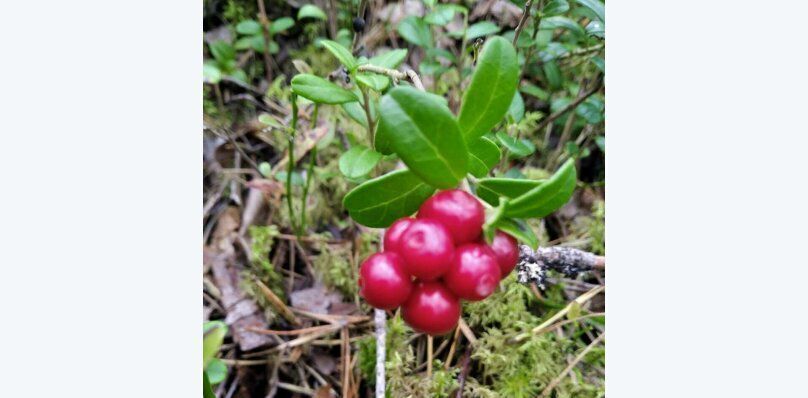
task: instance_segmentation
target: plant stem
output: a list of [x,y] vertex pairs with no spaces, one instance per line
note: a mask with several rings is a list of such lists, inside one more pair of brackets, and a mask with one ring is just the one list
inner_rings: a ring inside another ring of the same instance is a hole
[[307,228],[306,208],[307,210],[307,199],[310,185],[313,178],[314,170],[314,166],[316,161],[317,153],[317,145],[315,144],[312,148],[309,154],[310,157],[307,172],[306,180],[301,201],[301,209],[300,222],[299,226],[302,232]]
[[525,23],[529,16],[532,6],[532,0],[527,0],[524,6],[524,11],[515,30],[514,36],[512,44],[513,44],[514,48],[517,48],[517,42],[520,35],[523,29],[524,29]]
[[267,80],[267,84],[271,85],[273,76],[271,65],[270,49],[271,35],[269,25],[270,27],[270,22],[267,16],[265,7],[264,0],[257,0],[259,11],[259,19],[261,23],[265,47],[263,52],[263,56],[265,65],[265,77]]
[[365,88],[360,87],[363,97],[363,108],[365,112],[367,123],[367,130],[370,144],[372,148],[375,148],[375,140],[374,123],[372,119],[369,102],[370,98]]
[[288,154],[288,158],[286,182],[286,196],[289,214],[290,225],[298,238],[302,235],[300,232],[294,221],[295,219],[292,198],[292,178],[295,161],[294,160],[295,140],[298,117],[298,109],[296,99],[296,95],[293,94],[291,99],[292,105],[292,113],[291,130],[289,134]]

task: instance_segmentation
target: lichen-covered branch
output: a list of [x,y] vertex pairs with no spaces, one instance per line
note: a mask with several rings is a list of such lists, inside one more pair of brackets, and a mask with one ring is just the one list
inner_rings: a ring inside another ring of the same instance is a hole
[[376,375],[375,396],[379,398],[385,397],[385,371],[386,337],[386,314],[384,310],[378,309],[374,309],[374,317],[376,344],[376,364],[375,371]]
[[582,250],[566,247],[539,247],[535,251],[525,244],[519,247],[520,252],[519,261],[517,265],[517,280],[521,283],[535,283],[538,288],[543,289],[547,276],[547,271],[550,270],[561,273],[568,277],[575,278],[582,272],[605,268],[605,257],[596,255]]
[[356,71],[363,72],[370,72],[385,75],[393,79],[394,83],[398,83],[399,80],[404,79],[409,79],[418,90],[425,91],[425,89],[417,73],[410,68],[403,72],[397,70],[374,65],[366,64],[358,67]]

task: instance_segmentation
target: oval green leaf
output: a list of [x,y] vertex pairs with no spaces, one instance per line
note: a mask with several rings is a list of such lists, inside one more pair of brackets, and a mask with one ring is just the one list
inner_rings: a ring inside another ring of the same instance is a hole
[[577,175],[575,167],[574,159],[568,159],[553,176],[544,183],[528,191],[509,202],[509,206],[505,209],[505,215],[509,217],[530,218],[544,217],[563,206],[571,197],[574,191],[577,179]]
[[482,21],[471,25],[466,31],[465,36],[465,40],[472,40],[477,38],[486,36],[500,32],[500,28],[495,24],[489,21]]
[[432,34],[429,26],[423,19],[416,16],[409,16],[401,20],[401,21],[397,27],[397,31],[402,38],[411,43],[425,48],[432,47]]
[[203,368],[207,366],[219,351],[228,329],[226,324],[221,321],[208,321],[203,326]]
[[355,77],[357,81],[364,86],[379,92],[383,91],[390,83],[390,79],[385,76],[373,73],[357,73]]
[[434,193],[435,189],[422,181],[410,171],[405,169],[389,173],[361,184],[344,196],[343,204],[353,219],[360,224],[370,227],[379,228],[386,228],[396,220],[414,213],[424,201]]
[[317,6],[312,4],[304,4],[298,12],[297,17],[298,20],[305,18],[312,18],[316,19],[327,20],[327,17],[324,11]]
[[502,197],[509,199],[514,199],[535,188],[545,182],[545,180],[532,180],[524,179],[502,178],[499,177],[495,178],[481,178],[477,183],[476,194],[482,199],[493,206],[497,206],[499,202],[499,198]]
[[513,138],[502,132],[498,132],[496,136],[500,143],[508,149],[509,155],[513,158],[522,158],[530,155],[535,152],[535,146],[529,139],[519,139]]
[[341,155],[339,161],[339,169],[345,176],[351,179],[356,179],[369,174],[380,160],[382,155],[374,150],[364,146],[359,145],[353,147],[348,151]]
[[469,172],[474,176],[479,178],[484,177],[488,174],[492,167],[498,163],[501,157],[501,152],[498,146],[492,141],[485,137],[481,137],[468,143],[469,153]]
[[271,22],[269,29],[271,34],[276,34],[286,30],[293,26],[294,26],[294,20],[289,17],[283,17]]
[[262,29],[261,25],[257,21],[250,19],[239,22],[236,26],[237,33],[247,35],[252,35],[259,34]]
[[318,76],[307,74],[297,74],[291,81],[292,91],[297,94],[305,98],[318,103],[329,104],[340,104],[359,100],[354,93]]
[[515,219],[501,218],[494,224],[495,228],[500,230],[522,242],[534,249],[538,248],[538,239],[534,232],[523,220]]
[[341,64],[347,68],[351,72],[355,70],[358,65],[357,61],[350,51],[339,43],[329,40],[322,40],[321,44],[338,59]]
[[467,147],[460,132],[458,125],[450,110],[436,99],[434,95],[419,91],[411,87],[400,86],[392,89],[380,99],[379,120],[376,138],[377,148],[390,149],[398,154],[401,159],[413,173],[431,185],[440,188],[453,188],[467,175],[469,155]]
[[471,83],[463,96],[462,105],[458,119],[460,127],[467,142],[479,137],[492,129],[496,124],[502,120],[513,100],[519,77],[519,70],[515,51],[510,42],[500,36],[495,36],[487,41],[483,48],[473,75]]
[[407,49],[397,49],[395,50],[389,51],[375,56],[369,59],[368,63],[373,65],[380,66],[392,69],[397,68],[405,59],[407,55],[408,51]]

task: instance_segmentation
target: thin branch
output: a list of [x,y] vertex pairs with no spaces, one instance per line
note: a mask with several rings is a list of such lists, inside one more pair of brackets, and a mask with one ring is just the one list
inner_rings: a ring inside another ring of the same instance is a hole
[[550,123],[562,116],[567,112],[574,109],[584,101],[592,95],[598,92],[602,85],[602,80],[603,79],[599,78],[597,83],[588,91],[583,95],[577,98],[572,102],[563,108],[553,113],[539,122],[535,130],[540,130]]
[[512,44],[516,49],[518,39],[521,33],[524,28],[526,21],[529,17],[532,5],[532,0],[527,0],[524,7],[524,11],[515,30],[514,36]]
[[385,75],[391,78],[397,84],[400,79],[409,79],[418,90],[425,91],[425,89],[417,73],[411,69],[408,69],[404,72],[375,65],[366,64],[358,67],[357,72],[370,72]]
[[580,353],[575,358],[556,378],[552,380],[542,392],[538,397],[541,398],[548,396],[550,393],[577,364],[598,344],[605,338],[605,333],[603,333],[594,340]]
[[386,345],[386,311],[379,309],[375,309],[374,312],[375,334],[376,340],[376,366],[375,370],[376,376],[376,389],[375,393],[377,398],[385,398],[385,367]]

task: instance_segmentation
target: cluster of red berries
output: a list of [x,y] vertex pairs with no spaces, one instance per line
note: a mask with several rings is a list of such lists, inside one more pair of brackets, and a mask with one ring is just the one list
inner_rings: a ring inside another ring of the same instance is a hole
[[502,278],[508,275],[517,264],[519,256],[516,239],[498,230],[491,245],[487,244],[482,237],[482,229],[485,217],[483,207],[475,197],[461,190],[440,191],[421,205],[416,218],[401,218],[389,227],[384,238],[383,252],[373,254],[362,263],[359,278],[360,294],[375,308],[391,310],[401,306],[403,319],[415,330],[432,335],[440,335],[452,331],[460,318],[460,300],[479,301],[493,293]]

